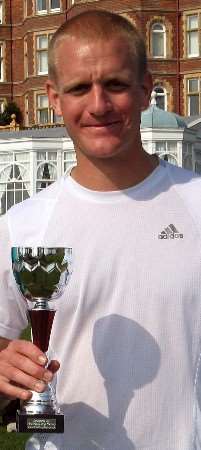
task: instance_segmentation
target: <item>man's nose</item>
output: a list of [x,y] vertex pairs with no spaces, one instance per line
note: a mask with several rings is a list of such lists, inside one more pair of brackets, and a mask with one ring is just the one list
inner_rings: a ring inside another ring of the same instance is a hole
[[92,115],[101,116],[105,115],[108,112],[112,110],[112,104],[109,95],[103,85],[96,85],[92,87],[90,94],[89,104],[88,105],[89,111]]

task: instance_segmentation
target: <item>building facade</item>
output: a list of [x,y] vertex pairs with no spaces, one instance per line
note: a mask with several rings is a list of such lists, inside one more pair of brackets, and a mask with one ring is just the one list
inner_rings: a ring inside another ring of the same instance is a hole
[[136,25],[146,39],[146,43],[149,66],[153,74],[154,90],[152,97],[154,101],[148,110],[142,113],[141,133],[143,145],[148,153],[156,153],[161,157],[173,163],[201,173],[201,0],[135,0],[0,0],[0,113],[7,102],[14,101],[19,107],[23,116],[19,131],[2,131],[0,126],[0,215],[5,213],[12,205],[25,199],[49,185],[76,163],[75,154],[72,141],[67,134],[64,126],[54,126],[62,124],[60,118],[56,117],[48,102],[45,86],[48,74],[48,46],[52,35],[59,26],[69,18],[89,8],[101,8],[121,14]]
[[175,112],[184,116],[193,116],[201,114],[201,0],[193,0],[146,0],[6,0],[0,0],[0,110],[2,111],[6,102],[13,101],[17,103],[22,113],[22,125],[26,127],[37,124],[56,123],[60,120],[49,106],[47,96],[44,87],[47,76],[47,56],[48,44],[52,35],[59,25],[72,16],[86,9],[95,8],[101,8],[116,12],[126,17],[134,23],[145,37],[150,69],[153,75],[154,89],[157,95],[157,105],[166,110]]
[[54,116],[53,110],[49,109],[47,98],[44,87],[47,76],[47,53],[49,40],[59,25],[65,21],[67,16],[67,11],[72,2],[65,0],[0,0],[0,110],[2,111],[6,102],[14,101],[20,108],[22,115],[22,126],[30,126],[37,124],[52,123],[60,120]]

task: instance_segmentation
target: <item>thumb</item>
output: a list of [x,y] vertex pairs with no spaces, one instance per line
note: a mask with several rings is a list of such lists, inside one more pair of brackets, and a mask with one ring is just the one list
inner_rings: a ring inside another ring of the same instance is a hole
[[51,371],[53,374],[57,372],[58,371],[60,367],[60,363],[56,360],[51,360],[47,367],[47,369]]

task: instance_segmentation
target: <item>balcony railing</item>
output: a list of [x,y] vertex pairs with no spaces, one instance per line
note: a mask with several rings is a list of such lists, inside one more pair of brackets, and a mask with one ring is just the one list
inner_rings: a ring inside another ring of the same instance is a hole
[[51,123],[39,124],[35,124],[28,126],[20,126],[16,121],[16,115],[12,113],[11,118],[12,119],[9,125],[1,125],[0,128],[0,132],[3,131],[13,131],[26,130],[37,129],[52,128],[65,127],[64,123]]
[[20,127],[18,123],[17,125],[16,119],[16,115],[14,114],[12,114],[11,117],[12,120],[11,120],[10,124],[6,125],[1,125],[0,127],[0,131],[19,131]]

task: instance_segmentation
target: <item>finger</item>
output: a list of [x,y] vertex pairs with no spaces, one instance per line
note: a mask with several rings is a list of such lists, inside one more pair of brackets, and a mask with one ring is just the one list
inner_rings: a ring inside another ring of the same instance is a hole
[[46,387],[46,383],[44,381],[36,379],[17,369],[10,366],[7,370],[7,376],[8,380],[12,382],[11,384],[17,385],[21,387],[22,388],[27,388],[33,390],[37,392],[42,392],[44,391]]
[[[9,361],[4,361],[4,366],[5,372],[0,371],[9,378],[10,374],[9,368],[13,367],[14,369],[18,369],[27,374],[37,379],[48,381],[45,376],[46,376],[47,371],[45,367],[40,366],[40,365],[33,362],[33,361],[26,357],[22,355],[14,353],[14,354],[10,355],[10,357]],[[3,367],[3,360],[2,362],[2,369]]]
[[20,387],[16,386],[14,386],[6,380],[5,381],[1,380],[0,386],[0,390],[6,397],[13,398],[18,398],[22,400],[28,400],[32,397],[32,393],[28,390],[26,390]]
[[30,342],[25,340],[14,340],[9,343],[9,344],[7,348],[7,351],[12,352],[16,352],[28,357],[29,358],[34,362],[43,366],[47,363],[47,358],[46,356],[37,346]]

